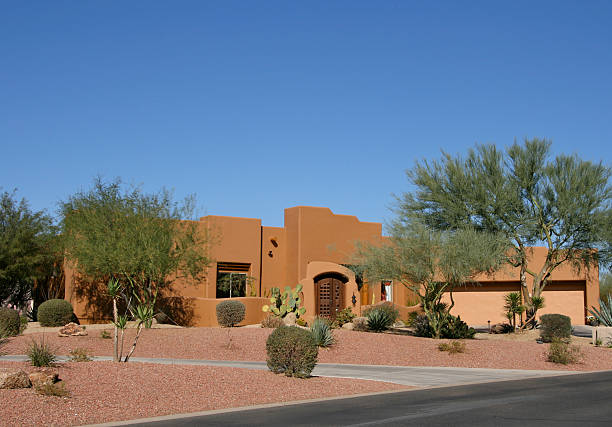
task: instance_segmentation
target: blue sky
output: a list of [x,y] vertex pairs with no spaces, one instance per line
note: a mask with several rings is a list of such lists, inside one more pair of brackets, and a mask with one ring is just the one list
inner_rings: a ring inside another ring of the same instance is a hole
[[328,206],[336,213],[356,215],[367,222],[389,220],[392,194],[410,190],[404,171],[421,158],[438,158],[441,150],[461,154],[477,142],[492,142],[504,146],[527,136],[552,138],[554,152],[576,153],[582,157],[611,164],[612,134],[612,1],[570,2],[482,2],[350,1],[319,2],[223,1],[104,1],[2,2],[0,17],[0,186],[30,200],[31,207],[55,213],[57,201],[91,185],[93,176],[118,177],[152,192],[163,186],[174,189],[178,198],[195,192],[201,213],[262,218],[264,225],[282,226],[284,208],[297,205]]

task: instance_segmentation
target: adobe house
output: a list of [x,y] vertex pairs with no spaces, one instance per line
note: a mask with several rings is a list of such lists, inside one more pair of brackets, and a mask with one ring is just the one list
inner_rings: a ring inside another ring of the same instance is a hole
[[[200,218],[200,225],[216,238],[211,248],[211,256],[215,261],[208,269],[206,279],[199,283],[176,283],[167,301],[172,310],[180,311],[183,322],[196,326],[217,326],[215,308],[222,299],[237,298],[247,306],[245,324],[259,323],[265,315],[260,308],[269,302],[270,288],[302,285],[306,320],[312,319],[315,315],[332,316],[336,311],[350,306],[355,314],[360,314],[362,306],[386,300],[398,305],[402,317],[417,309],[415,296],[402,285],[387,281],[379,283],[362,284],[352,271],[347,267],[358,240],[378,244],[383,240],[381,223],[361,222],[354,216],[333,214],[329,208],[299,206],[285,209],[284,227],[262,227],[260,219],[214,216]],[[453,313],[472,325],[486,325],[489,320],[493,323],[505,321],[503,314],[503,298],[506,293],[519,290],[518,272],[508,268],[491,276],[478,278],[480,286],[471,285],[455,290]],[[586,308],[597,304],[599,288],[597,272],[577,274],[568,266],[555,271],[544,293],[545,307],[540,313],[562,313],[571,317],[573,324],[584,324]],[[108,313],[98,309],[91,301],[98,292],[93,285],[79,287],[73,271],[66,269],[66,299],[72,303],[76,313],[82,323],[96,322],[108,317]],[[533,256],[536,261],[544,259],[545,248],[533,248]]]

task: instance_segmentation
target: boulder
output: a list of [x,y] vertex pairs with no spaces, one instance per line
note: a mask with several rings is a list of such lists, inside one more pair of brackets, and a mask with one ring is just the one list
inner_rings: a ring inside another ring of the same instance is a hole
[[354,324],[351,322],[347,322],[349,323],[344,323],[342,326],[343,329],[352,330],[354,329]]
[[393,325],[394,328],[402,328],[406,327],[406,324],[401,320],[397,320]]
[[59,330],[58,334],[60,337],[79,336],[83,336],[87,335],[85,328],[78,325],[76,323],[70,322]]
[[33,387],[35,388],[53,384],[58,381],[58,376],[57,372],[56,372],[51,369],[42,369],[37,371],[30,374],[29,379]]
[[283,323],[287,326],[295,326],[297,318],[295,313],[291,312],[290,311],[283,319]]
[[31,386],[30,381],[26,372],[20,369],[0,368],[0,389],[10,389],[27,388]]

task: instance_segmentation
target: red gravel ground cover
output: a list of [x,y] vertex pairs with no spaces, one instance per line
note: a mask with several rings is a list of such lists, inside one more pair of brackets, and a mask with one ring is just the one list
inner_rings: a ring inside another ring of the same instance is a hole
[[[583,357],[581,363],[566,366],[546,362],[547,345],[533,342],[494,340],[464,340],[466,353],[452,355],[439,351],[437,347],[440,341],[403,335],[380,334],[342,330],[333,330],[338,343],[330,349],[320,349],[319,362],[328,363],[373,364],[407,366],[436,366],[523,369],[579,370],[583,371],[612,369],[612,349],[581,346]],[[187,328],[183,329],[152,329],[143,331],[134,356],[147,357],[225,360],[241,360],[266,361],[265,342],[272,330],[257,328],[231,328],[232,347],[228,350],[228,330],[217,328]],[[112,340],[100,338],[99,331],[91,331],[89,336],[81,337],[60,338],[55,334],[45,334],[44,339],[57,349],[57,354],[66,355],[72,348],[81,347],[89,349],[92,355],[112,355]],[[42,339],[42,334],[31,334],[10,339],[4,350],[10,354],[23,354],[30,339]],[[130,330],[126,335],[126,349],[131,345],[131,338],[134,332]]]
[[[268,371],[218,367],[163,365],[140,363],[126,363],[100,362],[58,364],[59,375],[72,397],[66,398],[37,395],[32,389],[0,390],[0,426],[79,425],[140,418],[260,404],[374,392],[409,389],[410,387],[380,382],[334,378],[312,378],[301,380],[273,374]],[[0,367],[22,368],[28,371],[34,369],[21,362],[0,362]]]

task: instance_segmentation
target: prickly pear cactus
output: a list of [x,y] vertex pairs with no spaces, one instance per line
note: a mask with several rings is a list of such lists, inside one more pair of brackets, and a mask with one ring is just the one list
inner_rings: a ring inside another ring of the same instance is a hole
[[293,289],[287,285],[282,293],[279,288],[272,288],[271,291],[270,305],[264,305],[261,310],[265,312],[270,312],[279,317],[284,317],[289,313],[295,313],[297,318],[305,314],[306,311],[304,307],[300,307],[302,301],[300,294],[303,288],[301,284],[298,284],[295,289]]

